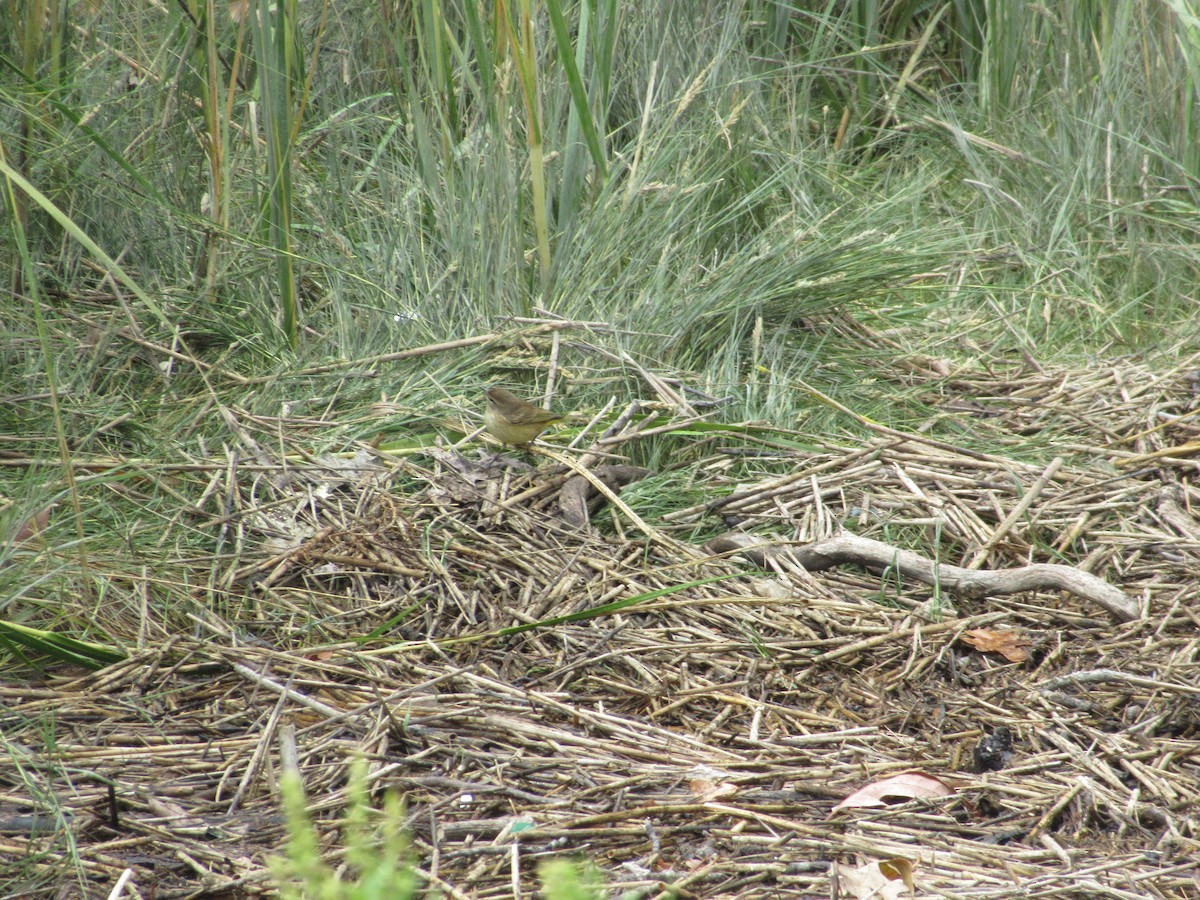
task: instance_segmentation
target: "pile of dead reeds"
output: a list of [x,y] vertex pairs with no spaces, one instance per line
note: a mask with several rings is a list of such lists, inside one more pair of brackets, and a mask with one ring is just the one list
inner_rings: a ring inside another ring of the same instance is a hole
[[[529,890],[538,860],[566,854],[594,860],[613,888],[659,897],[828,896],[835,868],[849,894],[856,866],[899,857],[912,862],[918,897],[1199,897],[1200,672],[1196,580],[1200,550],[1191,459],[1148,455],[1186,440],[1190,402],[1189,376],[1112,368],[952,381],[954,414],[1006,434],[1078,422],[1077,437],[1052,464],[1021,462],[999,442],[993,455],[882,428],[869,444],[772,451],[781,473],[748,485],[709,480],[706,500],[650,522],[619,498],[621,487],[647,475],[624,462],[645,430],[632,415],[583,456],[550,449],[528,460],[463,446],[397,458],[365,451],[351,459],[279,460],[276,472],[225,488],[240,492],[241,552],[226,567],[225,607],[197,605],[195,634],[159,643],[98,674],[1,687],[11,741],[22,741],[20,725],[54,711],[54,745],[72,780],[40,786],[58,796],[82,869],[104,884],[128,867],[160,897],[267,890],[264,860],[282,841],[277,789],[281,740],[292,742],[317,821],[333,836],[352,758],[367,758],[373,786],[403,792],[422,877],[449,896],[505,897]],[[984,574],[1033,564],[1065,566],[1099,579],[1133,603],[1134,616],[1115,616],[1084,596],[1058,590],[958,594],[935,576],[941,565]],[[935,574],[925,584],[897,565],[839,559],[827,566],[804,566],[802,548],[847,532],[929,560]],[[14,807],[0,845],[7,854],[66,853],[63,832],[46,834]],[[712,552],[694,538],[700,529],[770,536],[776,553]],[[861,807],[859,790],[901,773],[918,773],[907,794]]]

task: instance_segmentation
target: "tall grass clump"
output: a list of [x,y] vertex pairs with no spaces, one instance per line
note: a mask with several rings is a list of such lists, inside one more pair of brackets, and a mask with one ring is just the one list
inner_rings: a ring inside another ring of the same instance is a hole
[[[959,297],[1010,304],[1009,283],[1039,282],[1063,326],[1111,336],[1137,320],[1157,279],[1180,277],[1194,261],[1161,231],[1182,228],[1195,154],[1185,126],[1195,107],[1195,35],[1186,9],[1177,5],[952,3],[939,8],[860,2],[838,5],[642,3],[453,5],[427,0],[402,10],[386,7],[351,15],[250,4],[241,17],[138,13],[120,30],[98,10],[86,32],[112,50],[73,77],[74,106],[90,112],[85,130],[66,114],[44,123],[80,186],[63,207],[86,234],[103,233],[109,256],[124,255],[173,319],[243,354],[282,340],[298,353],[349,357],[487,328],[500,316],[545,308],[566,316],[599,316],[654,335],[641,343],[686,365],[708,358],[729,324],[737,347],[775,325],[811,347],[798,323],[864,308],[926,308],[939,282],[928,273],[973,266],[978,250],[1012,249],[1023,270],[954,278]],[[1084,302],[1113,273],[1122,288],[1114,306]],[[1160,251],[1124,267],[1130,245],[1144,236]]]
[[1193,124],[1197,108],[1197,19],[1183,4],[1144,4],[1124,2],[1060,5],[990,3],[982,43],[976,105],[942,103],[940,115],[977,136],[995,135],[1002,148],[967,138],[954,127],[950,132],[965,169],[959,201],[989,245],[1009,249],[1014,266],[1003,276],[993,299],[1005,319],[1040,346],[1066,349],[1155,342],[1164,323],[1190,318],[1199,259],[1195,251],[1198,153]]

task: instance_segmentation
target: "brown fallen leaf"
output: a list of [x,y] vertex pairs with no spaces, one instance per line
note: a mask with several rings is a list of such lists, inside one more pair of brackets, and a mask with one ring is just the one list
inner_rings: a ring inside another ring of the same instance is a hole
[[913,864],[908,859],[893,858],[879,862],[871,862],[851,868],[841,864],[837,865],[835,871],[837,894],[860,900],[898,900],[905,887],[915,894],[915,885],[913,877]]
[[1030,655],[1027,649],[1030,643],[1029,638],[1021,632],[1014,629],[993,629],[981,628],[966,631],[961,637],[963,641],[981,652],[999,653],[1011,662],[1019,663],[1028,660]]
[[843,808],[860,807],[880,807],[889,805],[887,799],[900,800],[939,797],[954,794],[954,789],[938,778],[917,772],[911,772],[894,776],[861,788],[845,798],[831,810],[831,814]]
[[882,874],[890,881],[901,880],[910,891],[915,893],[914,864],[911,860],[900,857],[895,857],[890,859],[879,862],[878,866]]
[[17,527],[13,539],[14,545],[23,545],[31,543],[48,527],[51,514],[58,505],[56,501],[26,519]]

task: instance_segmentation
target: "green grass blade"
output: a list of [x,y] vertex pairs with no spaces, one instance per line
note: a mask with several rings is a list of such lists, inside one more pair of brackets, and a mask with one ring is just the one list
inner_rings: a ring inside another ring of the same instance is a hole
[[[586,46],[588,41],[590,17],[581,11],[581,18],[578,36],[578,47],[573,47],[560,0],[548,0],[546,8],[555,37],[559,61],[563,68],[573,101],[572,114],[582,131],[601,181],[607,178],[607,166],[593,112],[593,107],[586,92],[580,70],[580,58],[586,57]],[[584,2],[581,7],[590,10],[590,4]]]
[[285,336],[293,348],[298,347],[300,322],[299,300],[294,268],[293,201],[292,173],[294,84],[300,79],[297,50],[295,44],[296,10],[295,0],[273,3],[268,0],[258,0],[254,10],[255,52],[257,56],[261,89],[261,113],[267,151],[267,210],[268,241],[273,253],[276,277],[275,287]]
[[111,646],[81,640],[43,629],[33,628],[13,622],[0,620],[0,639],[10,652],[15,652],[18,646],[64,663],[82,665],[92,670],[127,659],[126,654]]

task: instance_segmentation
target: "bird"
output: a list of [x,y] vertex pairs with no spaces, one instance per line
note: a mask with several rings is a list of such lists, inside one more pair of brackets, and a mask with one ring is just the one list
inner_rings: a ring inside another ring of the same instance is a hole
[[484,415],[484,428],[494,437],[503,443],[518,446],[527,446],[552,423],[562,420],[565,416],[541,408],[521,399],[502,387],[494,386],[486,390],[487,405]]

